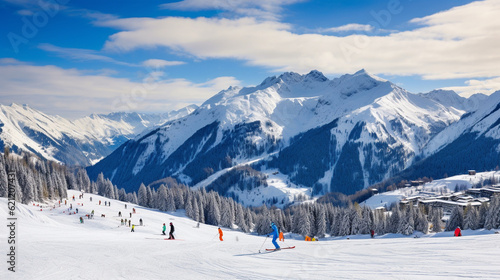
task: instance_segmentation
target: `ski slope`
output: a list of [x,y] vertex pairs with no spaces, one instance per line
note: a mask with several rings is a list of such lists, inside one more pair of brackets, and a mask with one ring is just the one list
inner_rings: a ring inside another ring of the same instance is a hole
[[[39,206],[17,204],[16,214],[18,218],[17,245],[17,264],[15,273],[7,271],[7,264],[3,260],[0,270],[0,279],[210,279],[458,279],[497,279],[500,272],[500,235],[487,231],[463,231],[464,237],[456,238],[449,232],[415,238],[394,235],[378,236],[374,239],[362,235],[338,238],[330,238],[317,242],[306,242],[290,236],[281,245],[296,245],[295,249],[276,252],[259,253],[259,248],[272,248],[271,239],[224,229],[224,242],[218,241],[217,227],[202,224],[198,229],[195,222],[185,217],[183,212],[166,213],[128,204],[128,210],[124,208],[125,203],[87,194],[80,200],[78,196],[79,192],[69,191],[69,197],[75,195],[76,201],[68,200],[80,213],[68,216],[67,207],[45,208],[41,211]],[[131,233],[129,227],[121,226],[118,215],[119,210],[126,219],[134,206],[138,212],[132,216],[132,223],[137,224],[141,217],[145,226],[136,226],[135,232]],[[165,240],[161,233],[162,223],[174,222],[177,241]],[[0,198],[0,219],[7,221],[7,203],[5,198]],[[2,240],[1,251],[5,261],[7,227],[2,226],[0,231]],[[94,220],[84,220],[84,224],[79,224],[79,217],[95,210]],[[111,206],[104,206],[104,201],[111,201]],[[94,202],[88,201],[91,195]]]

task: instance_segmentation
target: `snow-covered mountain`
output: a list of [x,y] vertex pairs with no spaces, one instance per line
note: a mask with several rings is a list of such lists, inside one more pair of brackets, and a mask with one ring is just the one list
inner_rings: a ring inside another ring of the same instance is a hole
[[21,150],[34,153],[43,158],[73,165],[89,165],[108,155],[117,147],[146,129],[160,125],[170,120],[184,116],[193,111],[197,107],[187,107],[178,111],[162,114],[114,113],[107,115],[93,115],[72,121],[66,119],[59,116],[52,116],[45,114],[26,105],[13,104],[9,106],[0,105],[0,148],[7,146],[11,147],[14,152]]
[[[141,183],[147,184],[170,175],[191,186],[202,186],[239,198],[252,191],[261,193],[269,187],[286,186],[290,189],[313,188],[313,193],[336,191],[351,193],[389,177],[412,165],[417,157],[422,154],[430,140],[444,129],[459,120],[465,114],[478,108],[479,101],[462,98],[453,92],[446,92],[446,97],[438,98],[438,93],[412,94],[392,83],[361,70],[353,74],[349,74],[330,80],[316,70],[304,75],[289,73],[267,78],[258,86],[245,88],[231,87],[213,96],[190,115],[167,123],[126,143],[106,158],[88,170],[93,177],[102,172],[116,184],[129,190],[137,189]],[[257,176],[242,166],[249,165],[268,177]],[[293,200],[292,193],[285,191],[279,201]]]
[[404,172],[402,176],[415,178],[425,176],[437,178],[442,178],[445,174],[450,176],[465,173],[470,169],[474,170],[485,171],[491,170],[500,165],[500,90],[485,98],[476,111],[468,113],[462,116],[461,120],[447,127],[430,141],[422,152],[422,160]]

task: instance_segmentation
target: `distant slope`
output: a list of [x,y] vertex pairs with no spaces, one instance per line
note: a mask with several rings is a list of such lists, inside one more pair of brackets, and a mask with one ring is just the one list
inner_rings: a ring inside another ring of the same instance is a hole
[[9,106],[0,105],[0,147],[9,146],[15,152],[25,151],[34,153],[42,158],[56,161],[71,165],[79,165],[86,166],[92,164],[111,153],[115,148],[145,129],[160,125],[169,120],[184,116],[193,111],[197,107],[190,107],[170,113],[153,115],[130,113],[114,113],[107,115],[93,115],[73,121],[68,120],[58,116],[52,116],[45,114],[26,105],[13,104]]

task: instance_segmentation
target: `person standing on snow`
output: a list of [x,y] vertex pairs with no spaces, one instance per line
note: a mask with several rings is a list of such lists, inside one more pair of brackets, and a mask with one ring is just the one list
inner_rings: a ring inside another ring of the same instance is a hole
[[172,222],[170,223],[170,227],[169,238],[167,239],[175,239],[173,234],[175,230],[175,229]]
[[166,235],[165,230],[166,232],[166,227],[165,223],[163,224],[162,233],[164,235]]
[[276,250],[280,250],[280,248],[277,242],[275,241],[278,239],[278,235],[279,235],[277,226],[272,222],[271,223],[271,227],[273,231],[273,233],[272,231],[273,237],[272,242],[276,249]]
[[454,232],[454,236],[459,237],[457,236],[462,236],[462,235],[460,227],[459,228],[458,226]]
[[133,224],[132,223],[131,232],[135,232],[135,231],[134,228],[135,230],[135,225]]
[[223,233],[220,227],[218,228],[219,236],[220,241],[223,241]]

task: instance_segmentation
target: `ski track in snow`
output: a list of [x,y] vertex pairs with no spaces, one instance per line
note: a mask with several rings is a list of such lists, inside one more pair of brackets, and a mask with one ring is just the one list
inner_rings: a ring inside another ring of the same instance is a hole
[[[500,234],[485,234],[481,231],[464,231],[464,237],[454,238],[450,232],[416,238],[387,235],[372,239],[364,235],[351,236],[349,240],[344,237],[329,238],[318,242],[306,242],[290,236],[280,246],[296,246],[296,249],[265,253],[264,248],[273,248],[270,238],[224,229],[224,242],[218,241],[217,227],[201,224],[198,229],[195,222],[185,217],[184,212],[166,213],[130,204],[124,210],[124,203],[85,193],[83,200],[69,201],[75,209],[78,203],[84,202],[84,206],[78,206],[80,214],[68,215],[65,207],[45,208],[41,212],[37,206],[17,204],[16,214],[18,218],[17,245],[17,273],[8,272],[5,261],[0,269],[0,279],[456,279],[497,279],[500,272]],[[144,226],[137,226],[132,234],[129,227],[121,226],[117,211],[122,211],[123,218],[128,218],[133,206],[137,211],[131,220],[137,224],[140,217],[144,220]],[[162,223],[173,222],[176,228],[175,237],[183,240],[165,241],[161,233]],[[85,219],[82,225],[78,220],[81,214],[89,213],[93,208],[96,212],[93,220]],[[6,206],[0,207],[0,218],[6,221],[7,215]],[[0,233],[5,242],[7,233],[4,226]],[[69,191],[69,196],[78,196],[79,192]],[[6,199],[0,198],[0,204],[7,205]],[[111,201],[111,207],[104,206],[104,201]],[[2,253],[8,244],[2,242]],[[89,202],[89,196],[93,197],[93,203]],[[101,218],[102,213],[106,214],[106,218]],[[103,205],[98,205],[100,199]]]

